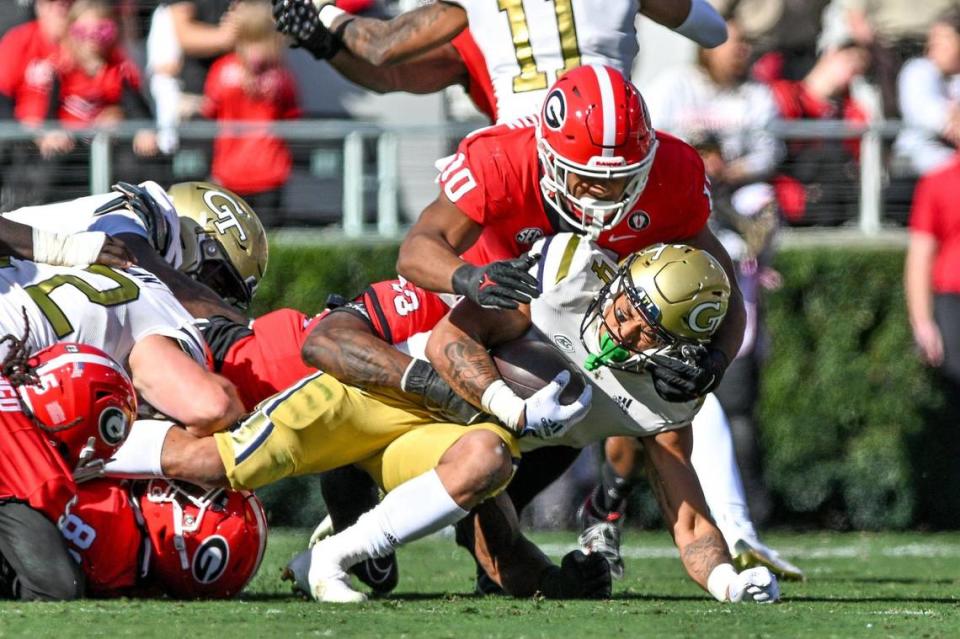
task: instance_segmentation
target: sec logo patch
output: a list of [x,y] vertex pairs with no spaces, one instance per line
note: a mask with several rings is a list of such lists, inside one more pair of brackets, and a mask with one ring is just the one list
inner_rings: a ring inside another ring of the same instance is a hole
[[532,244],[544,236],[544,232],[541,228],[535,227],[528,227],[521,230],[516,234],[515,239],[518,244]]
[[643,211],[636,211],[631,213],[628,219],[628,226],[635,231],[639,231],[647,227],[650,223],[650,219],[647,213]]

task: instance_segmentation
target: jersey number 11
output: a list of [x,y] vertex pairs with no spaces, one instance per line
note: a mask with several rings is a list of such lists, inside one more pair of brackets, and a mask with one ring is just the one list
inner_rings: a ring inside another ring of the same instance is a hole
[[[547,72],[538,69],[531,41],[529,28],[522,0],[498,0],[499,9],[506,13],[520,73],[513,78],[513,92],[518,93],[547,89],[548,85]],[[581,60],[574,17],[572,0],[546,0],[553,4],[564,65],[562,69],[558,71],[558,75],[580,66]]]

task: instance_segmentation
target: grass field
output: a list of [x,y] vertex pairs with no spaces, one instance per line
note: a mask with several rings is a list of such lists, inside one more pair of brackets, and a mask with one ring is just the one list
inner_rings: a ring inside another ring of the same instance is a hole
[[[0,603],[0,638],[159,637],[165,639],[272,637],[508,638],[605,637],[960,637],[960,534],[771,534],[768,539],[808,570],[807,582],[784,584],[784,603],[772,606],[718,604],[686,579],[666,533],[629,533],[626,538],[627,577],[615,585],[614,600],[600,602],[519,600],[497,597],[477,598],[472,593],[472,561],[447,538],[436,537],[412,545],[400,554],[401,583],[395,596],[352,607],[320,605],[290,597],[288,584],[278,581],[280,569],[306,538],[304,531],[274,530],[259,574],[239,600],[226,602],[189,602],[121,600],[47,604]],[[549,553],[557,557],[571,547],[573,534],[536,535]]]

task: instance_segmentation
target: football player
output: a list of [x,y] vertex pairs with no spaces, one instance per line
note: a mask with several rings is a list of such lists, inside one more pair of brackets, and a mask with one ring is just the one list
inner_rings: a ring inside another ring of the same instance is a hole
[[[628,73],[638,50],[635,23],[638,11],[637,3],[624,0],[559,0],[532,5],[516,0],[495,4],[473,0],[446,0],[421,6],[388,21],[355,16],[338,9],[331,0],[272,0],[278,28],[321,59],[329,59],[332,65],[349,79],[375,90],[399,90],[426,93],[464,82],[474,100],[492,120],[502,122],[537,112],[549,85],[561,74],[581,64],[606,64]],[[646,0],[638,12],[708,48],[726,40],[726,27],[720,15],[705,1]]]
[[[723,266],[707,252],[684,245],[656,244],[617,263],[616,256],[579,235],[562,234],[537,241],[531,251],[540,255],[539,265],[533,267],[541,291],[537,299],[514,310],[484,309],[468,299],[461,302],[433,330],[425,352],[441,377],[465,399],[508,424],[522,401],[500,377],[486,348],[520,336],[536,325],[573,362],[583,368],[596,391],[590,420],[568,430],[548,443],[579,447],[604,437],[630,433],[641,437],[652,485],[690,578],[721,601],[776,601],[780,595],[776,578],[766,567],[749,569],[738,574],[731,562],[725,542],[709,516],[699,481],[690,462],[692,443],[691,422],[702,401],[695,395],[680,401],[663,395],[662,379],[672,375],[672,384],[682,384],[697,365],[697,350],[706,349],[722,325],[729,304],[730,284]],[[521,448],[542,445],[543,441],[521,439]],[[510,557],[495,557],[495,561],[509,562]]]
[[133,384],[121,366],[102,350],[84,344],[60,343],[32,355],[24,340],[7,334],[2,340],[7,347],[0,378],[0,594],[24,600],[51,600],[74,599],[85,594],[84,575],[64,544],[66,539],[82,545],[91,540],[88,530],[78,526],[69,509],[77,490],[73,472],[101,466],[123,442],[136,415],[136,397]]

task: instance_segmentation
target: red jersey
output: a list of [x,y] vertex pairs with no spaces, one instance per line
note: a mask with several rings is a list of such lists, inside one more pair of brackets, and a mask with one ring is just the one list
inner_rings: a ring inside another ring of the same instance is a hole
[[911,231],[929,234],[936,239],[938,246],[933,266],[932,281],[934,293],[960,293],[960,204],[957,200],[956,194],[960,181],[960,156],[946,166],[922,177],[916,186],[909,224]]
[[251,324],[251,333],[236,340],[228,349],[218,372],[234,383],[246,410],[251,410],[261,401],[287,388],[316,370],[306,365],[301,358],[301,351],[304,341],[321,316],[310,317],[293,309],[283,308],[258,317]]
[[133,505],[125,483],[115,480],[100,479],[79,484],[76,496],[68,505],[59,526],[68,548],[83,570],[89,595],[99,597],[126,595],[136,585],[143,566],[145,537],[141,527],[138,512]]
[[470,98],[478,110],[488,117],[492,123],[497,121],[497,101],[484,56],[469,30],[464,28],[450,43],[459,54],[468,72],[468,80],[467,91]]
[[[295,80],[285,68],[274,68],[257,75],[253,87],[248,85],[247,74],[236,54],[229,54],[217,60],[211,68],[205,84],[203,116],[220,121],[274,121],[300,117]],[[287,145],[264,127],[263,131],[248,132],[241,135],[220,135],[215,139],[211,172],[216,181],[242,195],[261,192],[277,188],[286,182],[292,168],[292,155]]]
[[450,307],[444,300],[442,296],[415,285],[401,277],[395,280],[383,281],[371,284],[353,303],[364,308],[369,317],[372,329],[382,339],[391,344],[402,344],[415,335],[429,332],[449,311]]
[[67,504],[75,494],[76,486],[70,469],[53,444],[31,420],[22,412],[16,390],[6,379],[0,377],[0,500],[12,499],[23,502],[32,508],[41,512],[53,522],[57,522],[63,514]]
[[[541,170],[536,149],[536,117],[486,128],[469,136],[462,141],[454,158],[441,173],[440,181],[444,194],[466,215],[484,227],[478,241],[462,255],[463,259],[477,265],[520,256],[539,238],[559,232],[559,217],[544,203],[540,186]],[[657,131],[659,146],[646,187],[632,210],[613,228],[602,233],[597,241],[600,246],[613,251],[621,257],[655,243],[680,241],[690,238],[704,227],[711,211],[710,195],[702,161],[694,149],[677,138]]]
[[40,119],[46,115],[46,107],[55,74],[55,58],[58,50],[57,46],[45,38],[37,20],[11,28],[0,41],[0,58],[3,62],[0,66],[0,92],[14,99],[14,110],[16,118],[22,121],[31,117],[38,103],[43,105],[44,110]]
[[[111,109],[122,108],[122,99],[125,91],[139,91],[141,84],[140,74],[135,64],[120,51],[116,49],[107,62],[93,75],[89,75],[69,60],[63,59],[57,64],[56,77],[59,83],[59,100],[57,117],[64,126],[77,128],[90,127],[98,124],[99,118]],[[23,105],[22,120],[39,123],[46,119],[49,103],[49,95],[32,92]]]

